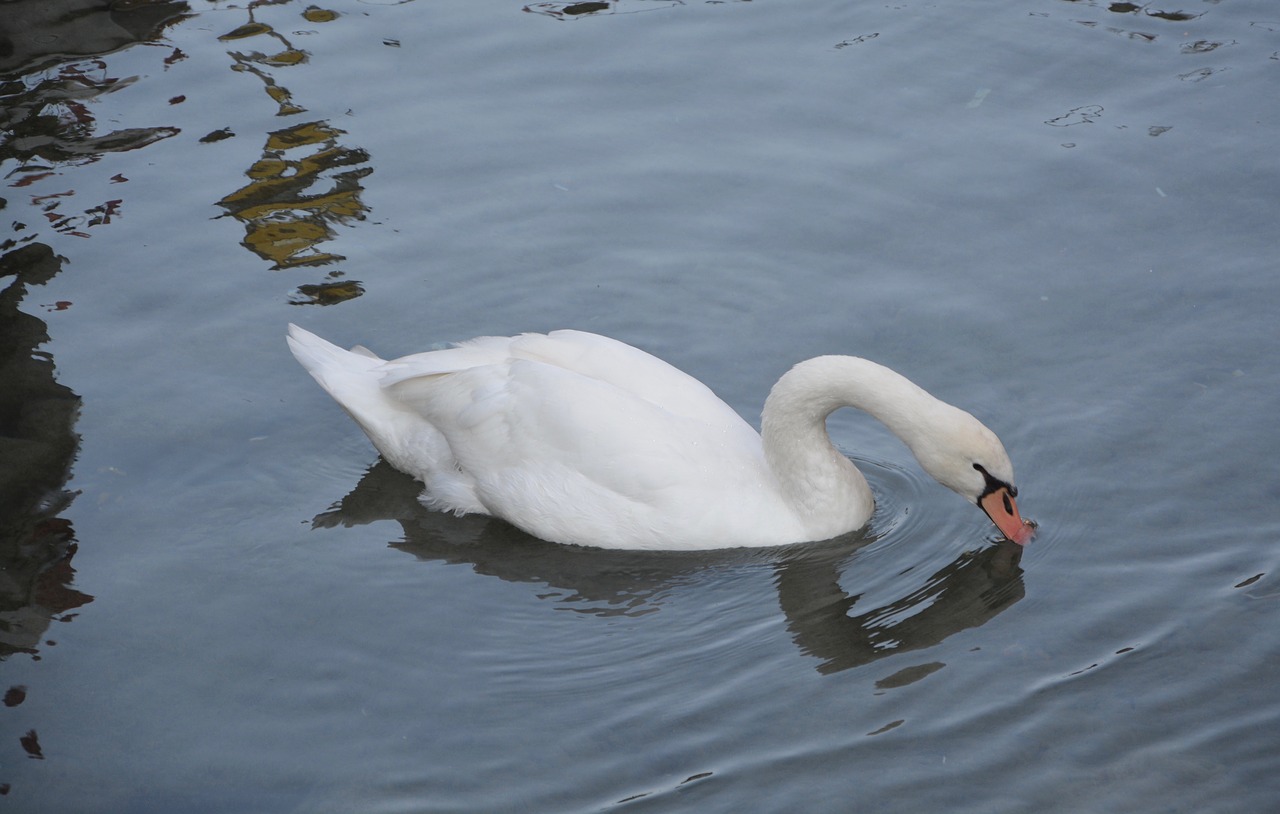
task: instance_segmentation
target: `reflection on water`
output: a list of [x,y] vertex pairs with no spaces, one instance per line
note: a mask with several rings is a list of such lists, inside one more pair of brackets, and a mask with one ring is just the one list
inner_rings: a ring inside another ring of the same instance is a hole
[[704,553],[673,553],[666,556],[649,552],[609,551],[565,546],[538,540],[499,520],[475,515],[460,517],[428,510],[417,500],[422,485],[380,459],[335,509],[315,517],[315,527],[352,526],[390,519],[401,523],[405,538],[392,546],[422,559],[469,565],[477,573],[516,583],[545,583],[557,591],[540,595],[556,601],[558,608],[602,616],[637,616],[657,611],[664,590],[688,573],[709,561]]
[[38,77],[31,86],[17,81],[6,85],[3,126],[6,132],[0,159],[17,159],[24,165],[18,172],[23,178],[18,185],[24,186],[55,173],[51,167],[36,165],[40,161],[48,165],[80,165],[98,160],[103,153],[137,149],[177,134],[179,130],[173,127],[127,128],[96,136],[97,121],[88,105],[99,97],[122,89],[137,81],[137,76],[123,78],[109,76],[106,63],[99,58],[61,66],[54,75]]
[[157,40],[165,28],[190,15],[189,3],[158,0],[147,2],[110,2],[106,0],[8,0],[0,17],[0,78],[35,71],[70,59],[107,54],[136,43]]
[[43,284],[61,270],[61,261],[46,244],[33,243],[0,256],[0,279],[14,278],[0,293],[0,412],[0,659],[19,652],[36,655],[51,621],[68,621],[75,616],[66,612],[92,601],[91,597],[70,587],[74,572],[70,564],[77,547],[70,522],[59,516],[75,496],[65,489],[80,440],[74,431],[80,403],[79,396],[55,380],[53,360],[38,347],[49,339],[45,322],[17,309],[29,286]]
[[1164,11],[1151,8],[1149,4],[1140,5],[1126,2],[1113,2],[1108,5],[1108,11],[1121,14],[1128,14],[1148,16],[1178,22],[1192,20],[1201,15],[1180,11]]
[[889,603],[854,614],[860,595],[847,596],[838,585],[839,563],[829,562],[823,551],[811,558],[800,555],[778,567],[777,582],[780,600],[795,642],[805,652],[824,660],[819,672],[834,673],[900,653],[932,647],[961,630],[980,627],[1024,597],[1024,587],[1019,564],[1023,548],[1004,539],[988,548],[966,552],[926,579],[923,584]]
[[612,4],[608,2],[578,2],[566,3],[542,2],[525,6],[523,10],[527,12],[541,14],[559,19],[569,18],[593,14],[611,10]]
[[[320,119],[268,132],[261,158],[245,172],[250,182],[217,202],[246,227],[244,246],[271,264],[273,270],[330,265],[346,258],[320,247],[335,238],[333,224],[364,220],[368,209],[361,200],[362,179],[372,172],[367,151],[340,144],[343,131]],[[249,4],[249,21],[218,37],[221,42],[270,43],[269,53],[258,50],[229,50],[235,71],[256,76],[262,83],[266,94],[278,105],[277,116],[291,116],[307,112],[277,80],[274,71],[306,64],[311,56],[254,15],[259,4]],[[357,281],[341,280],[342,272],[332,271],[324,282],[301,285],[293,301],[297,304],[334,304],[361,296],[364,287]],[[310,7],[301,13],[308,22],[321,23],[337,19],[337,13]],[[204,138],[209,141],[230,137],[229,131],[219,131]]]
[[763,562],[772,564],[781,607],[794,642],[804,653],[822,660],[818,672],[833,673],[866,664],[891,655],[931,647],[960,631],[981,626],[1024,597],[1019,545],[1007,541],[964,554],[897,599],[854,615],[860,596],[847,594],[840,584],[841,574],[857,565],[856,552],[877,538],[855,533],[831,542],[755,550],[744,549],[695,552],[639,552],[587,549],[539,541],[498,520],[474,516],[461,517],[429,511],[418,502],[421,486],[380,459],[337,507],[314,518],[314,527],[350,526],[395,519],[404,529],[404,540],[392,546],[423,559],[469,565],[475,572],[513,583],[542,583],[554,590],[538,594],[562,609],[602,616],[655,613],[671,590],[708,569]]
[[[181,133],[176,126],[142,126],[101,132],[92,104],[101,97],[135,85],[140,77],[115,75],[107,61],[98,57],[134,44],[159,40],[168,26],[192,16],[185,2],[109,3],[104,0],[73,0],[56,4],[35,0],[5,4],[0,20],[0,162],[16,162],[6,175],[10,187],[20,189],[60,176],[65,168],[97,162],[104,154],[139,149]],[[267,132],[261,158],[246,170],[247,183],[217,203],[246,227],[245,247],[276,269],[331,266],[345,257],[323,247],[336,238],[334,225],[365,219],[368,210],[361,199],[362,179],[372,172],[367,151],[340,143],[344,132],[323,120],[312,120]],[[247,21],[217,38],[238,47],[227,52],[235,72],[256,77],[282,117],[306,113],[275,72],[307,64],[311,56],[254,14],[277,3],[253,2],[246,7]],[[89,237],[91,228],[111,223],[126,205],[123,193],[85,207],[73,204],[75,189],[57,189],[29,198],[39,221],[65,236]],[[299,286],[293,300],[297,304],[333,304],[361,296],[364,287],[335,269],[323,279]],[[307,23],[322,24],[340,18],[336,12],[310,7],[298,13]],[[36,229],[15,222],[19,238],[6,238],[0,249],[9,249],[38,236]],[[202,136],[202,144],[235,137],[230,127]],[[165,69],[189,57],[176,47],[162,59]],[[111,183],[124,184],[129,178],[116,174]]]
[[[329,223],[363,219],[366,209],[360,198],[360,180],[373,170],[365,164],[370,156],[363,150],[344,147],[337,142],[343,132],[320,121],[303,123],[269,133],[262,157],[246,173],[250,182],[218,202],[246,226],[245,246],[278,269],[329,264],[345,258],[316,248],[334,237]],[[327,188],[312,190],[327,183]]]
[[[165,28],[189,16],[187,3],[114,4],[85,0],[56,3],[35,0],[5,4],[0,20],[0,163],[15,161],[18,166],[5,174],[12,188],[22,188],[62,174],[65,168],[94,163],[104,154],[138,149],[179,134],[177,127],[160,126],[124,128],[101,134],[91,104],[101,97],[132,85],[139,78],[112,76],[105,60],[89,58],[159,37]],[[123,198],[113,198],[71,213],[61,208],[77,194],[71,189],[31,197],[31,205],[39,210],[39,219],[61,234],[88,238],[87,229],[109,223],[119,213]],[[22,239],[7,238],[0,248],[6,250],[37,236],[34,230]],[[29,227],[15,222],[14,231],[21,233]],[[117,174],[111,181],[123,184],[127,179]],[[68,54],[81,59],[67,61]]]
[[256,51],[246,53],[235,51],[228,52],[234,62],[232,70],[252,74],[262,81],[267,95],[280,106],[277,115],[284,116],[305,112],[305,108],[293,103],[291,92],[276,82],[269,72],[270,68],[304,64],[310,56],[307,52],[293,47],[285,38],[268,25],[253,20],[256,4],[251,4],[247,10],[251,21],[219,37],[219,41],[232,42],[265,36],[278,42],[282,50],[269,55]]
[[[599,2],[592,0],[581,2],[538,2],[524,6],[523,11],[542,15],[562,20],[598,16],[604,14],[621,14],[636,13],[676,7],[685,5],[684,0],[631,0],[625,3],[621,0],[611,0],[607,2]],[[750,2],[750,0],[708,0],[712,2]]]
[[[1117,15],[1122,15],[1134,18],[1138,22],[1144,22],[1148,20],[1181,23],[1189,22],[1203,16],[1202,13],[1191,13],[1180,10],[1163,10],[1154,8],[1149,4],[1137,4],[1125,2],[1109,2],[1100,3],[1093,0],[1082,3],[1077,0],[1065,0],[1067,2],[1084,7],[1090,7]],[[1104,23],[1116,18],[1100,16],[1097,20],[1081,19],[1074,21],[1081,25],[1106,31],[1140,43],[1154,43],[1160,38],[1160,34],[1153,32],[1132,30]],[[1184,36],[1185,32],[1179,28],[1177,36]],[[1184,48],[1183,53],[1191,53]],[[1222,43],[1213,43],[1215,47]]]
[[[0,444],[0,661],[22,652],[39,661],[40,648],[57,644],[47,633],[52,621],[69,622],[78,614],[67,612],[91,602],[94,598],[71,587],[74,575],[71,563],[77,548],[71,522],[59,516],[75,497],[66,487],[80,441],[74,430],[80,404],[78,395],[54,379],[54,364],[49,354],[38,349],[49,339],[45,322],[18,309],[30,286],[44,284],[62,269],[62,259],[43,243],[31,243],[0,256],[0,282],[13,278],[0,292]],[[28,759],[44,758],[37,730],[29,729],[17,738]],[[26,699],[26,687],[12,686],[3,694],[5,707],[16,707]],[[11,785],[0,782],[0,794],[8,794]]]

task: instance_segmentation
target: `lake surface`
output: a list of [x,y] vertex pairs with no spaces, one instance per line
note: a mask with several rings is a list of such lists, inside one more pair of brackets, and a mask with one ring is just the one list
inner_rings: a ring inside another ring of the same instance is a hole
[[[0,198],[0,578],[0,788],[8,810],[28,812],[1265,812],[1280,800],[1280,378],[1280,278],[1280,11],[1271,0],[1224,0],[1167,6],[1063,0],[937,3],[615,1],[610,3],[430,2],[32,2],[0,9]],[[433,515],[287,353],[286,323],[393,356],[476,335],[575,327],[608,334],[653,352],[703,380],[753,423],[771,383],[795,361],[826,352],[873,357],[978,416],[1001,436],[1017,469],[1022,512],[1041,528],[1025,551],[1000,541],[984,516],[924,475],[898,440],[857,414],[832,417],[832,437],[868,473],[879,507],[867,530],[822,544],[672,555],[599,551],[544,544],[493,520]]]

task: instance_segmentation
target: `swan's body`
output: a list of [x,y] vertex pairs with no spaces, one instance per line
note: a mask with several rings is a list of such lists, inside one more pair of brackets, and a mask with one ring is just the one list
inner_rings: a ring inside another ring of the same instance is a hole
[[388,463],[426,484],[422,499],[432,509],[495,515],[544,540],[605,548],[688,549],[775,545],[826,539],[863,527],[875,509],[864,476],[829,442],[824,419],[838,407],[853,406],[873,414],[904,440],[930,475],[984,508],[1006,536],[1023,543],[1030,533],[1013,505],[1012,466],[998,438],[969,414],[936,399],[895,372],[867,360],[842,356],[824,356],[795,365],[773,388],[764,407],[761,436],[702,383],[657,358],[616,340],[578,331],[474,339],[451,348],[384,361],[361,347],[348,352],[292,325],[288,340],[295,357],[359,424]]

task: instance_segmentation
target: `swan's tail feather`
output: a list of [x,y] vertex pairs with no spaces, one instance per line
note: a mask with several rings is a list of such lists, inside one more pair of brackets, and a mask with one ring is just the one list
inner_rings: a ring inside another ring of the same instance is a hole
[[335,377],[357,373],[367,373],[384,362],[365,348],[358,346],[349,351],[339,347],[316,335],[291,323],[288,328],[287,342],[296,359],[328,391],[332,391],[327,381]]
[[422,415],[386,391],[388,363],[361,346],[345,350],[295,325],[289,325],[288,344],[297,360],[358,424],[382,455],[392,466],[417,478],[427,486],[426,501],[434,507],[461,513],[488,513],[475,491],[475,482],[461,471],[445,437]]
[[324,390],[330,394],[362,428],[381,451],[385,440],[378,431],[379,417],[398,413],[381,391],[377,369],[385,362],[364,348],[348,351],[296,325],[290,324],[287,341],[294,356]]

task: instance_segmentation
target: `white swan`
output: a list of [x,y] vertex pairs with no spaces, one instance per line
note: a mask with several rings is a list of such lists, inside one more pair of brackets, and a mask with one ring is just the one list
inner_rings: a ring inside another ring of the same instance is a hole
[[851,405],[874,415],[905,442],[928,474],[982,508],[1006,537],[1025,544],[1033,530],[1018,514],[1011,462],[997,437],[969,413],[938,400],[888,368],[857,357],[825,356],[799,363],[779,380],[764,403],[761,435],[699,381],[643,351],[609,338],[572,330],[474,339],[450,348],[384,361],[360,346],[348,352],[292,324],[287,339],[294,356],[358,423],[388,463],[426,484],[422,499],[430,508],[496,516],[543,540],[606,548],[687,550],[783,544],[827,539],[862,527],[873,513],[873,496],[862,474],[830,441],[824,421],[835,409]]

